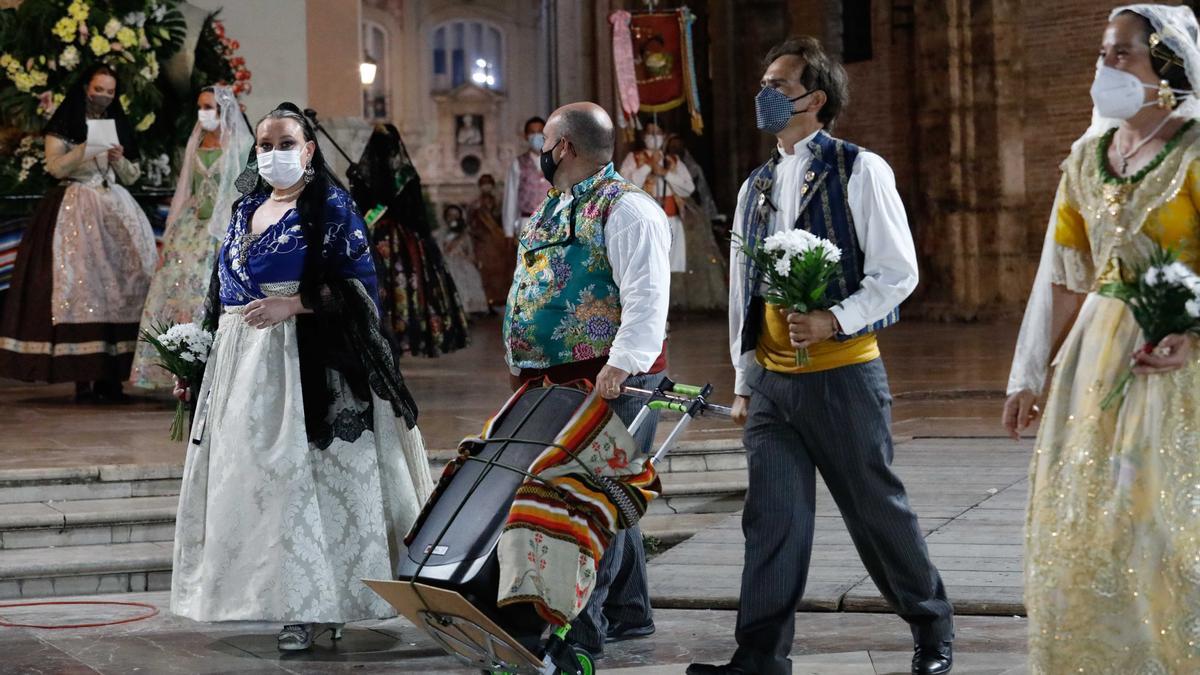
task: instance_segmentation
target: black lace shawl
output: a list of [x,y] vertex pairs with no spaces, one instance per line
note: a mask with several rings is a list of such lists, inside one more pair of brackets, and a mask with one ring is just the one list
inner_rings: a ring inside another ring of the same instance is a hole
[[[357,400],[369,407],[372,392],[391,404],[393,414],[404,419],[409,429],[416,425],[418,408],[398,368],[396,344],[380,321],[375,303],[358,280],[333,278],[318,267],[319,280],[301,292],[301,302],[314,313],[296,316],[298,348],[306,428],[310,443],[321,449],[327,448],[335,437],[351,441],[369,427],[370,413],[365,414],[366,423],[358,427],[352,438],[346,438],[345,424],[335,430],[341,411],[329,411],[336,398],[328,376],[330,370],[340,374]],[[214,265],[205,305],[205,328],[215,331],[222,311],[219,278]],[[189,383],[197,396],[200,382]]]

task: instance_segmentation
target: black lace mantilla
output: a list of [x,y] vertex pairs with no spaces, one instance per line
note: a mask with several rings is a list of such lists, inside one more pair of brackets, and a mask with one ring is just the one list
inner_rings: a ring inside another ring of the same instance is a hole
[[373,421],[374,405],[369,403],[365,409],[350,407],[341,409],[333,418],[331,422],[324,420],[318,428],[309,430],[308,434],[310,444],[318,450],[326,450],[336,439],[352,444],[364,433],[368,431],[374,431]]
[[[316,285],[312,292],[301,291],[303,304],[314,312],[296,317],[301,380],[306,429],[310,443],[322,450],[327,448],[335,438],[351,442],[373,427],[372,393],[389,402],[394,416],[403,418],[410,429],[416,426],[418,409],[398,368],[395,341],[387,335],[379,319],[376,305],[360,282],[353,279],[331,279]],[[361,410],[357,407],[339,410],[329,422],[330,411],[339,399],[328,378],[328,369],[338,372],[358,402],[367,404]],[[219,294],[219,280],[214,267],[205,308],[205,328],[216,330],[222,309]],[[193,398],[197,396],[201,382],[191,382]]]

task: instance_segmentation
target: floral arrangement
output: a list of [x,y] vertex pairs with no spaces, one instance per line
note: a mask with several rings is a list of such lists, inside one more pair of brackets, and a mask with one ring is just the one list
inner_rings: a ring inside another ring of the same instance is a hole
[[240,47],[239,41],[226,37],[224,26],[221,21],[214,19],[211,23],[213,31],[217,37],[222,57],[232,72],[231,77],[226,81],[221,81],[222,85],[231,83],[235,95],[249,94],[253,90],[250,82],[251,72],[246,67],[245,58],[234,54]]
[[[1148,353],[1155,349],[1160,341],[1171,334],[1200,333],[1200,276],[1178,260],[1175,250],[1156,248],[1142,265],[1133,265],[1119,261],[1120,280],[1102,285],[1099,291],[1102,295],[1120,300],[1126,304],[1137,321],[1146,340],[1143,350]],[[1121,399],[1133,377],[1132,367],[1120,377],[1113,390],[1103,400],[1101,407],[1106,410]]]
[[[140,341],[150,344],[158,353],[160,360],[157,364],[184,382],[198,382],[203,373],[213,341],[213,334],[202,329],[194,323],[188,323],[171,325],[160,323],[151,326],[151,330],[141,330]],[[191,403],[181,401],[177,403],[175,415],[169,438],[174,441],[183,440],[184,433],[188,420],[188,412],[191,408]]]
[[214,13],[204,22],[196,48],[193,71],[183,83],[169,81],[162,68],[180,49],[188,26],[177,8],[178,0],[27,0],[16,8],[0,10],[0,194],[42,192],[49,182],[37,165],[42,160],[41,140],[27,141],[29,135],[37,136],[82,71],[101,61],[116,72],[123,89],[119,102],[138,135],[144,185],[170,185],[173,173],[162,162],[176,155],[195,122],[188,100],[175,94],[181,89],[230,83],[238,94],[250,93],[250,74],[243,57],[235,55],[240,45],[225,35],[225,29]]
[[163,95],[155,85],[162,63],[178,50],[184,35],[184,19],[174,7],[176,0],[40,0],[22,3],[17,9],[0,11],[0,44],[5,45],[0,60],[9,84],[0,93],[0,107],[7,123],[34,133],[52,115],[78,72],[102,61],[116,71],[124,89],[121,103],[136,129],[144,132],[154,124]]
[[[758,246],[735,234],[744,255],[762,272],[766,287],[765,298],[769,303],[801,313],[805,313],[828,308],[832,303],[825,297],[828,286],[840,273],[841,250],[830,241],[816,236],[805,230],[797,228],[778,232],[769,236]],[[803,366],[809,363],[808,349],[796,350],[796,366]]]

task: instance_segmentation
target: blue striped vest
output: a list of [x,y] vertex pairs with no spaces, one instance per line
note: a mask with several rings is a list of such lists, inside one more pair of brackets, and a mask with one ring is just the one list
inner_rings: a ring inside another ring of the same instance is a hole
[[[848,200],[848,187],[855,160],[861,150],[858,146],[831,136],[820,130],[807,146],[814,156],[799,188],[801,195],[799,214],[794,226],[831,241],[841,249],[841,277],[829,286],[826,296],[835,304],[851,296],[860,288],[863,277],[864,256],[860,248]],[[775,150],[771,159],[752,173],[742,205],[745,222],[744,232],[748,242],[756,244],[767,236],[775,211],[770,199],[779,152]],[[755,350],[760,332],[764,301],[758,290],[762,273],[747,261],[745,268],[745,298],[741,347],[744,352]],[[892,309],[884,318],[851,335],[838,334],[835,339],[842,341],[872,333],[899,321],[899,307]]]

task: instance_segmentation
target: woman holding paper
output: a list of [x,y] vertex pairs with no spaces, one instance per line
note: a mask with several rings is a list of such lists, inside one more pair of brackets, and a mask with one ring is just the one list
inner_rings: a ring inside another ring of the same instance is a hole
[[132,130],[119,103],[120,87],[113,71],[100,64],[85,72],[45,127],[45,169],[62,182],[47,193],[36,208],[18,250],[11,288],[0,324],[0,377],[47,382],[76,381],[76,401],[124,401],[121,383],[129,377],[141,311],[157,258],[153,233],[144,212],[117,180],[130,184],[140,176]]

